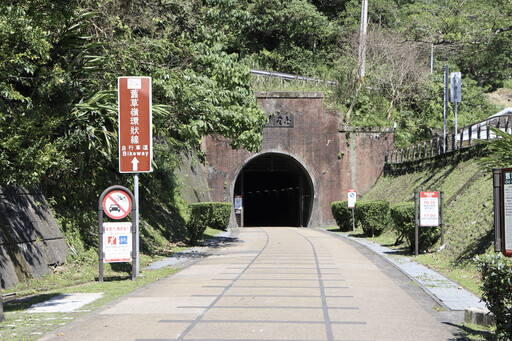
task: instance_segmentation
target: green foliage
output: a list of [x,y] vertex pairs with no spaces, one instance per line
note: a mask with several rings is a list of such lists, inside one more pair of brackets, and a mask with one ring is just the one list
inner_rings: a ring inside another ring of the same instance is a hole
[[485,142],[488,151],[487,155],[478,160],[480,165],[484,168],[488,170],[492,170],[492,168],[502,168],[509,167],[512,163],[512,135],[493,127],[490,127],[491,131],[495,134],[500,137],[500,138]]
[[498,340],[512,340],[512,260],[504,256],[500,253],[489,253],[475,258],[478,269],[480,270],[483,282],[483,293],[482,297],[490,311],[494,314],[496,325],[496,336]]
[[204,232],[208,227],[220,230],[227,230],[229,223],[229,219],[231,212],[231,203],[215,202],[207,202],[203,203],[189,204],[190,213],[190,217],[186,225],[188,233],[188,239],[191,244],[196,244],[202,237]]
[[232,203],[222,203],[211,203],[212,210],[210,218],[210,221],[208,226],[214,229],[226,231],[229,224],[229,220],[231,213]]
[[348,201],[338,201],[331,204],[331,208],[332,214],[335,220],[341,231],[349,231],[353,228],[352,215],[352,210],[348,208]]
[[31,1],[4,2],[0,4],[0,118],[0,185],[40,186],[50,200],[65,233],[72,237],[77,249],[93,247],[97,244],[96,211],[98,195],[107,187],[116,184],[131,186],[131,179],[117,172],[117,76],[142,75],[151,76],[153,81],[154,172],[141,177],[141,210],[143,250],[152,252],[163,246],[162,236],[170,240],[181,240],[186,233],[184,227],[186,208],[179,194],[180,184],[173,171],[180,162],[178,154],[198,148],[201,138],[209,134],[220,134],[228,138],[234,148],[244,147],[252,151],[260,147],[262,128],[268,121],[253,95],[250,70],[237,61],[237,56],[226,51],[225,39],[217,27],[223,27],[222,16],[211,15],[198,1],[177,1],[149,2],[141,0],[121,2],[107,0],[79,2],[37,0]]
[[509,1],[493,1],[477,0],[465,1],[461,3],[455,2],[420,0],[404,6],[400,10],[400,25],[398,29],[417,41],[423,41],[442,46],[449,46],[453,49],[442,49],[441,53],[444,58],[448,58],[458,65],[462,73],[476,80],[479,86],[488,85],[492,87],[502,86],[503,81],[511,77],[510,65],[512,61],[509,54],[512,42],[510,38],[511,30],[511,7]]
[[[407,241],[411,253],[415,252],[415,207],[413,202],[404,202],[390,206],[390,217],[392,225],[398,236],[398,240],[404,237]],[[418,236],[418,251],[421,252],[427,251],[431,247],[437,242],[440,236],[440,227],[422,226],[424,227],[419,227]]]
[[300,74],[304,75],[326,71],[323,64],[329,60],[335,44],[337,27],[319,12],[315,6],[306,0],[294,0],[290,1],[276,0],[261,0],[252,2],[242,0],[240,7],[246,7],[250,20],[242,23],[241,33],[243,37],[238,46],[233,47],[247,63],[253,67]]
[[380,235],[388,225],[389,219],[389,203],[384,200],[358,200],[355,205],[355,212],[354,212],[356,221],[360,224],[366,236],[372,237],[376,235]]

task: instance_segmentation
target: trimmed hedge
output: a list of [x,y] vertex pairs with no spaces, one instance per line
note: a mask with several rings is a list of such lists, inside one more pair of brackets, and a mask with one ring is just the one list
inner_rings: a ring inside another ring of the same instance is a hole
[[355,205],[355,218],[357,222],[361,224],[363,230],[366,236],[370,236],[372,237],[381,234],[387,226],[389,221],[389,202],[382,200],[358,200]]
[[188,232],[189,242],[194,245],[197,241],[201,239],[203,234],[207,227],[208,227],[220,230],[227,230],[229,224],[229,220],[231,212],[232,203],[216,202],[208,202],[204,203],[199,203],[189,204],[190,216],[186,226]]
[[[394,228],[398,235],[398,239],[403,238],[407,240],[410,252],[415,253],[415,224],[414,220],[415,216],[415,209],[414,202],[403,202],[390,207],[390,216],[393,228]],[[437,242],[440,236],[440,227],[436,226],[432,227],[428,226],[419,227],[418,250],[421,252],[426,251]]]
[[486,254],[475,258],[476,265],[481,272],[483,284],[482,288],[483,292],[482,299],[485,301],[488,308],[495,316],[496,330],[496,336],[497,340],[512,340],[512,260],[499,253],[494,254]]
[[348,207],[348,201],[339,201],[331,203],[331,208],[332,214],[337,224],[341,231],[348,231],[352,230],[353,225],[352,220],[352,211]]

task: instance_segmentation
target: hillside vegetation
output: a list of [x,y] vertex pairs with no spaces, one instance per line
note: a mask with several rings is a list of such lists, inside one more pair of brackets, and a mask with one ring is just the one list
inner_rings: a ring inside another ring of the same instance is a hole
[[[445,195],[444,207],[445,221],[445,246],[441,251],[437,251],[440,246],[441,240],[425,254],[419,257],[420,261],[428,264],[467,286],[476,293],[480,292],[479,283],[479,276],[473,261],[474,257],[493,249],[494,237],[492,172],[484,170],[478,162],[483,152],[482,145],[472,150],[459,151],[444,158],[407,164],[395,168],[389,167],[374,186],[363,198],[368,199],[380,199],[389,201],[391,205],[407,201],[413,201],[414,192],[422,190],[429,191],[443,191]],[[394,236],[394,231],[387,230],[388,238]]]
[[[258,150],[267,118],[257,104],[253,89],[268,86],[254,82],[249,68],[278,71],[336,81],[336,85],[327,89],[329,106],[342,110],[347,124],[363,126],[396,126],[395,145],[403,146],[441,132],[443,124],[443,71],[445,65],[463,74],[462,101],[458,107],[458,126],[473,123],[494,113],[501,107],[487,102],[483,94],[499,88],[511,88],[512,8],[509,1],[467,0],[462,1],[430,0],[391,0],[369,1],[365,76],[360,78],[359,39],[361,0],[133,0],[22,0],[0,2],[0,169],[0,186],[38,186],[45,194],[68,240],[78,251],[97,248],[96,211],[98,195],[108,186],[116,184],[132,187],[132,177],[119,174],[117,163],[117,76],[152,76],[154,140],[154,172],[141,177],[142,246],[149,254],[168,243],[182,240],[187,213],[186,205],[180,193],[181,182],[174,172],[182,160],[179,156],[191,151],[201,158],[200,141],[207,134],[219,134],[229,139],[232,147]],[[452,106],[448,110],[448,129],[454,126]],[[430,53],[433,48],[434,69],[430,72]]]

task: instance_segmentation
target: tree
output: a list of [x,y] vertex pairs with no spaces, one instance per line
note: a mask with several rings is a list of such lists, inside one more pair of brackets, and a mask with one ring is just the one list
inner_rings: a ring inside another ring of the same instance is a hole
[[381,31],[372,31],[368,36],[367,42],[368,80],[372,87],[375,87],[389,99],[389,104],[386,114],[387,120],[390,120],[392,111],[396,105],[407,106],[407,101],[412,102],[414,98],[418,99],[422,93],[422,89],[428,80],[428,62],[426,58],[428,47],[424,45],[412,42],[405,41],[401,36]]
[[402,25],[399,30],[415,41],[421,41],[444,47],[448,56],[456,62],[464,74],[469,74],[482,86],[498,87],[502,85],[503,80],[510,78],[512,74],[511,68],[512,62],[510,51],[512,47],[512,7],[509,0],[500,0],[491,2],[483,0],[447,1],[442,0],[430,1],[422,0],[403,7],[400,14]]

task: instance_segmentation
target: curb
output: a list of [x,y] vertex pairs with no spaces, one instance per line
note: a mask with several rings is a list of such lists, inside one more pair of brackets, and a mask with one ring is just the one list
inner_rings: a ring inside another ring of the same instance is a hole
[[465,311],[465,322],[471,324],[475,324],[487,327],[493,326],[495,323],[495,316],[487,308],[481,309],[483,308],[466,308]]

